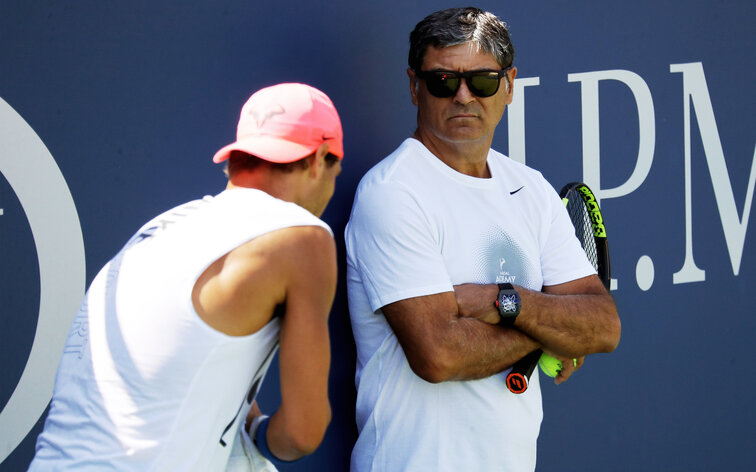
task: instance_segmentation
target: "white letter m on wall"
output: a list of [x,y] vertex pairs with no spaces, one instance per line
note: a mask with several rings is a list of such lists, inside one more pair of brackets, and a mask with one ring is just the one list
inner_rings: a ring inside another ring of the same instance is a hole
[[714,189],[716,202],[722,225],[734,275],[738,276],[756,180],[756,149],[755,147],[749,177],[742,218],[739,217],[719,135],[705,78],[702,64],[698,62],[685,64],[670,64],[670,71],[683,73],[684,123],[685,195],[686,243],[686,253],[683,267],[673,275],[673,284],[705,280],[705,272],[697,267],[693,259],[692,240],[691,167],[691,102],[694,107],[704,149],[706,160]]

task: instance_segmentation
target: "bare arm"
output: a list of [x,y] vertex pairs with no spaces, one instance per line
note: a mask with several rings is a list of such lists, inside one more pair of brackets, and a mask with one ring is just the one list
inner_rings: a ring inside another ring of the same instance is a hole
[[[526,334],[537,342],[541,348],[561,358],[576,358],[599,352],[610,352],[615,349],[619,341],[621,326],[614,301],[597,276],[593,275],[562,284],[544,287],[542,292],[516,287],[522,299],[522,309],[513,327]],[[465,284],[454,287],[461,310],[466,316],[472,316],[490,323],[495,323],[498,316],[493,304],[498,289],[496,285],[485,285]]]
[[[293,460],[310,453],[320,444],[331,415],[327,392],[330,351],[328,318],[336,287],[336,251],[332,236],[323,227],[305,226],[281,229],[261,236],[235,249],[211,265],[199,279],[193,293],[194,308],[204,320],[216,329],[233,336],[243,336],[256,332],[269,322],[277,306],[286,304],[281,328],[279,360],[282,402],[280,407],[271,417],[267,433],[270,450],[280,459]],[[254,402],[247,418],[247,428],[255,416],[262,414]]]
[[[493,324],[497,324],[500,318],[497,309],[493,307],[492,297],[496,297],[498,290],[498,285],[493,285],[462,284],[455,287],[455,293],[461,313],[465,316],[474,317],[486,322]],[[584,356],[575,359],[563,357],[559,358],[555,353],[549,352],[553,356],[558,357],[562,362],[563,368],[555,379],[555,383],[558,384],[565,382],[575,371],[581,367],[584,362]]]
[[[619,341],[620,323],[614,302],[596,275],[545,288],[543,292],[516,287],[522,298],[523,308],[513,328],[497,327],[499,316],[493,303],[498,293],[498,285],[467,284],[455,286],[455,291],[399,301],[383,307],[383,312],[396,335],[414,372],[423,379],[433,382],[482,378],[502,371],[527,354],[538,348],[545,349],[563,358],[581,358],[590,353],[612,351]],[[560,380],[564,380],[573,369],[570,368]]]
[[335,294],[337,280],[336,251],[333,239],[324,229],[316,227],[295,229],[298,234],[278,263],[285,267],[288,275],[286,298],[286,309],[281,330],[279,359],[282,403],[280,407],[271,417],[267,433],[268,445],[275,456],[283,460],[295,460],[314,451],[321,442],[331,418],[331,411],[327,392],[330,361],[330,346],[328,326],[328,317]]
[[[484,378],[504,370],[529,352],[539,347],[537,343],[519,330],[497,326],[461,314],[454,292],[448,292],[403,300],[384,306],[382,310],[404,351],[410,366],[417,375],[430,382]],[[495,291],[489,287],[492,308]]]
[[522,299],[522,310],[514,325],[518,329],[538,340],[544,349],[561,357],[574,358],[600,352],[611,352],[617,347],[620,338],[621,326],[615,303],[597,276],[593,275],[558,285],[544,287],[543,292],[532,291],[517,286]]

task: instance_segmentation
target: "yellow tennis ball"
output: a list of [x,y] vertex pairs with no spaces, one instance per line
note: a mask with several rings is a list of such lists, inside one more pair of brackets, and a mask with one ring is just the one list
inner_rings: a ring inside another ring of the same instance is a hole
[[557,376],[562,370],[563,366],[561,361],[543,352],[539,360],[539,365],[542,371],[548,376],[553,378]]

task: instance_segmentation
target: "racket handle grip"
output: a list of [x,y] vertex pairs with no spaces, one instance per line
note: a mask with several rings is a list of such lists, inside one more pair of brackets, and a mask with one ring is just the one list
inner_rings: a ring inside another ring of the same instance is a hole
[[542,350],[538,349],[525,356],[513,365],[512,369],[508,374],[506,380],[507,387],[512,393],[517,394],[523,393],[527,390],[531,376],[542,354]]

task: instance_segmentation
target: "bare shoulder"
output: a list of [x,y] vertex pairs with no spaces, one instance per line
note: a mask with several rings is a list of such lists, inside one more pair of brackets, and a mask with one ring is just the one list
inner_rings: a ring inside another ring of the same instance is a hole
[[292,270],[294,266],[308,263],[313,260],[327,260],[335,255],[336,249],[333,237],[326,229],[318,226],[295,226],[281,229],[262,235],[234,249],[226,255],[227,263],[238,264],[252,272],[263,270],[271,277],[284,276],[287,270]]
[[198,315],[211,326],[229,335],[244,335],[253,333],[270,321],[275,307],[284,303],[293,287],[301,284],[300,280],[304,278],[328,278],[332,271],[335,285],[336,257],[335,243],[330,232],[320,226],[299,226],[284,228],[259,236],[234,249],[213,263],[197,280],[192,295],[192,300]]
[[333,255],[335,256],[336,249],[334,239],[330,232],[324,228],[319,226],[295,226],[272,232],[265,236],[265,240],[259,242],[267,249],[273,249],[276,257],[285,259],[294,256],[307,259]]

